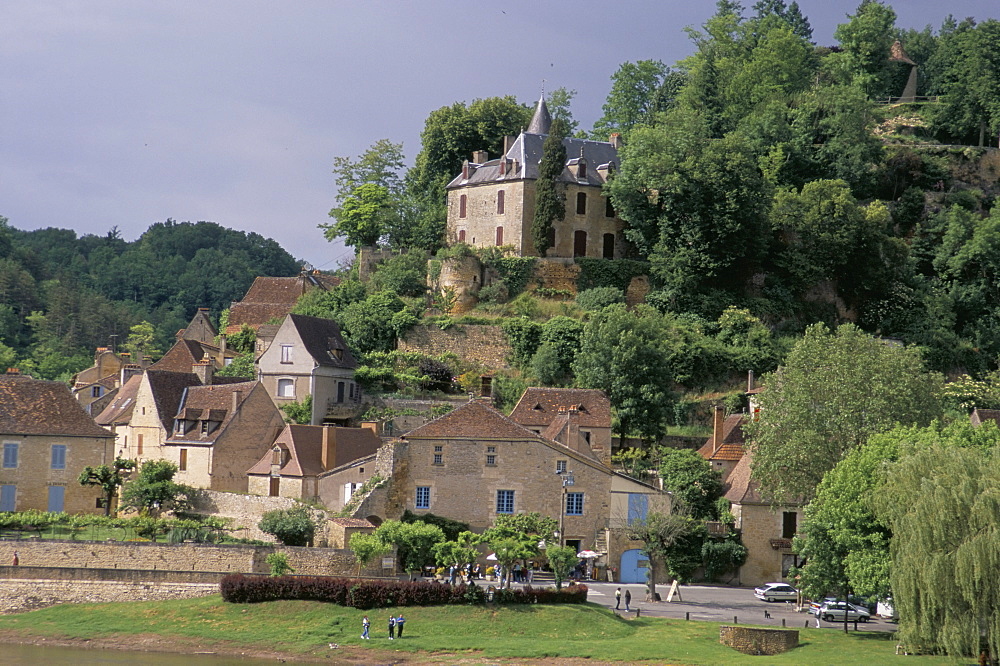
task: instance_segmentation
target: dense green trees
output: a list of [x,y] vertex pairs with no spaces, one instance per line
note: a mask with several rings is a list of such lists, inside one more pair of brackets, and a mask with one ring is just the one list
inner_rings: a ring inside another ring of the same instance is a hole
[[151,460],[143,462],[135,478],[126,483],[121,493],[120,508],[133,510],[145,515],[156,517],[162,512],[182,510],[188,507],[195,489],[189,486],[175,482],[174,477],[178,470],[177,465],[167,460]]

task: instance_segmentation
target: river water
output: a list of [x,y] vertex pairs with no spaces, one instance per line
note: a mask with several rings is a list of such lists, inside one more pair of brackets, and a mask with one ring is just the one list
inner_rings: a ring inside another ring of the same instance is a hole
[[[208,654],[181,654],[88,649],[84,648],[0,644],[0,662],[3,666],[29,664],[62,666],[66,665],[83,666],[111,665],[120,666],[130,665],[173,666],[237,666],[262,666],[266,664],[272,666],[277,662],[273,659],[258,659],[223,656]],[[324,664],[335,666],[338,662],[330,660],[323,660]]]

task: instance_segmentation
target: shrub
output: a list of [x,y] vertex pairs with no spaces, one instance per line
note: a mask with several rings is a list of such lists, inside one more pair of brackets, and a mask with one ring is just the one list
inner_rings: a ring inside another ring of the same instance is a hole
[[[435,582],[382,580],[369,580],[329,577],[291,576],[268,577],[239,574],[224,576],[219,586],[223,600],[230,603],[257,603],[281,600],[304,600],[319,601],[361,609],[409,606],[457,605],[483,602],[483,591],[476,585],[442,585]],[[496,590],[494,602],[504,604],[528,604],[585,603],[588,591],[586,585],[572,585],[560,591],[550,588],[532,588]]]
[[294,573],[294,569],[289,565],[287,557],[284,553],[279,553],[275,552],[268,555],[265,560],[270,568],[270,575],[273,577],[279,577],[290,573]]
[[264,513],[258,527],[264,532],[274,536],[285,545],[292,546],[306,546],[312,539],[315,533],[316,525],[307,508],[300,506],[292,509],[271,511]]
[[612,304],[625,302],[625,295],[623,291],[615,287],[596,287],[579,292],[576,299],[578,305],[582,308],[589,311],[597,311]]

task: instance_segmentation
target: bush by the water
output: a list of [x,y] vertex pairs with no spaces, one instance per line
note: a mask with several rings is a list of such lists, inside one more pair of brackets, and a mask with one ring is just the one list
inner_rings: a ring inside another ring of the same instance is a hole
[[[417,582],[386,580],[369,580],[329,577],[287,576],[269,577],[232,574],[221,579],[220,590],[223,600],[232,603],[254,603],[282,600],[306,600],[327,602],[360,609],[406,606],[426,606],[483,603],[487,590],[474,584],[446,585],[434,582]],[[588,588],[584,585],[573,585],[558,591],[553,588],[531,588],[496,590],[494,602],[504,604],[531,604],[586,603]]]

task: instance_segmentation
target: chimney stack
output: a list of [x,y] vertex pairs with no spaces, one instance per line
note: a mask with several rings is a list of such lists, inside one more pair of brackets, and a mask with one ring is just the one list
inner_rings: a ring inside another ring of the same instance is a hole
[[333,430],[333,426],[325,425],[322,428],[321,464],[324,470],[328,470],[333,468],[335,460],[336,434]]
[[721,405],[716,405],[714,410],[713,429],[713,455],[718,451],[721,445],[723,436],[724,416],[724,407]]
[[609,141],[611,143],[612,147],[616,149],[616,150],[621,149],[622,145],[621,136],[618,132],[610,134]]
[[211,385],[213,383],[214,365],[210,359],[206,357],[192,365],[192,373],[197,375],[202,385],[207,386]]
[[488,152],[483,150],[477,150],[472,153],[472,160],[476,165],[481,165],[488,161]]
[[232,393],[232,411],[234,415],[237,412],[242,399],[242,391],[234,390]]
[[122,365],[120,376],[120,386],[124,386],[127,381],[134,375],[141,374],[142,370],[139,365],[131,363],[127,363]]

